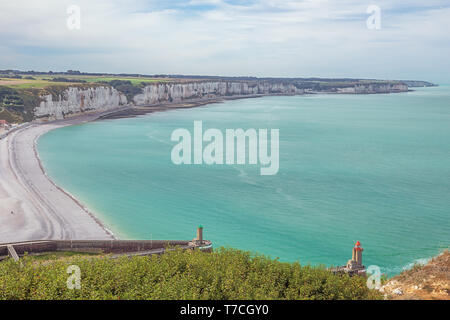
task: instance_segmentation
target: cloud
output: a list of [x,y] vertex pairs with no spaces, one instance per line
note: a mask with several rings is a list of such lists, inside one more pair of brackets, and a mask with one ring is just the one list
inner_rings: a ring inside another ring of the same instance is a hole
[[[270,0],[250,1],[204,0],[170,1],[119,0],[77,1],[56,0],[34,1],[16,0],[0,3],[0,67],[43,70],[81,69],[86,71],[231,75],[284,76],[339,76],[377,78],[409,78],[444,79],[443,72],[449,75],[450,65],[447,58],[450,53],[449,18],[450,8],[446,1],[430,0],[426,2],[414,1],[376,0],[381,9],[382,30],[368,30],[366,26],[367,8],[374,1],[354,0],[314,0],[292,1]],[[77,4],[81,9],[81,30],[69,30],[66,26],[67,6]]]

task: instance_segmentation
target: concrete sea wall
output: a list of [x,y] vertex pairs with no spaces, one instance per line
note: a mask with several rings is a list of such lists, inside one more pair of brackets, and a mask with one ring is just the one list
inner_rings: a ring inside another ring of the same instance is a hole
[[87,252],[107,254],[115,254],[120,255],[124,254],[137,255],[141,254],[143,255],[164,253],[168,247],[178,247],[185,250],[198,248],[203,251],[210,251],[212,246],[210,241],[205,240],[200,243],[195,241],[181,240],[44,240],[40,241],[30,241],[4,244],[0,244],[0,260],[4,259],[10,254],[7,247],[13,247],[15,252],[20,256],[26,254],[39,254],[59,251],[82,252]]

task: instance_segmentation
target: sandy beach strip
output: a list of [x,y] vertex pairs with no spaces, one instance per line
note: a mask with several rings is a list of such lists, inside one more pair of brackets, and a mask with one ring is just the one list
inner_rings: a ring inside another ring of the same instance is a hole
[[53,182],[44,171],[36,151],[36,142],[40,136],[51,130],[65,126],[76,124],[95,119],[99,115],[86,115],[70,119],[44,124],[34,124],[11,133],[4,139],[0,139],[0,243],[32,240],[55,239],[72,239],[77,240],[100,239],[115,239],[114,235],[86,208],[77,200]]
[[250,96],[238,96],[186,101],[185,102],[158,104],[139,107],[132,107],[128,106],[97,113],[86,113],[63,120],[41,123],[34,123],[10,133],[4,139],[0,139],[0,243],[50,239],[71,239],[75,240],[108,239],[116,239],[115,235],[91,212],[78,200],[53,182],[47,175],[44,170],[36,150],[36,143],[40,136],[51,130],[62,127],[102,119],[109,119],[126,118],[143,115],[148,113],[159,112],[176,109],[191,108],[229,100],[260,97],[265,95],[254,95]]

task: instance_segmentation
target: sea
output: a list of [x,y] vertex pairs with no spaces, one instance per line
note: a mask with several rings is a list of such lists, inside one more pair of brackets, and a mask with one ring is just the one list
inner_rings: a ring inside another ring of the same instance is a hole
[[[121,239],[194,239],[197,226],[204,226],[204,238],[212,241],[214,247],[230,247],[265,255],[284,262],[298,261],[302,264],[332,266],[343,265],[350,259],[353,245],[359,240],[363,248],[363,264],[380,266],[382,273],[392,276],[439,253],[450,246],[450,85],[417,89],[406,93],[358,95],[315,94],[298,96],[275,96],[227,101],[189,109],[178,109],[129,118],[98,121],[52,130],[38,140],[38,151],[46,171],[55,182],[80,200]],[[203,130],[213,128],[225,133],[226,129],[279,129],[279,169],[276,175],[261,175],[259,164],[175,164],[170,156],[177,142],[170,140],[175,129],[183,128],[193,133],[194,121],[202,121]]]

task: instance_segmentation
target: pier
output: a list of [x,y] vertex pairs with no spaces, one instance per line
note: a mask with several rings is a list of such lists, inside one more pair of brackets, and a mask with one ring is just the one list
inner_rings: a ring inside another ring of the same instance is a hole
[[6,243],[0,244],[0,261],[10,257],[17,261],[25,254],[32,255],[46,254],[46,253],[67,251],[85,253],[111,254],[113,258],[125,255],[130,256],[160,254],[164,253],[169,250],[173,250],[177,248],[184,250],[191,250],[198,249],[204,251],[212,251],[212,242],[207,240],[203,240],[203,227],[197,228],[197,237],[192,240],[42,240]]

